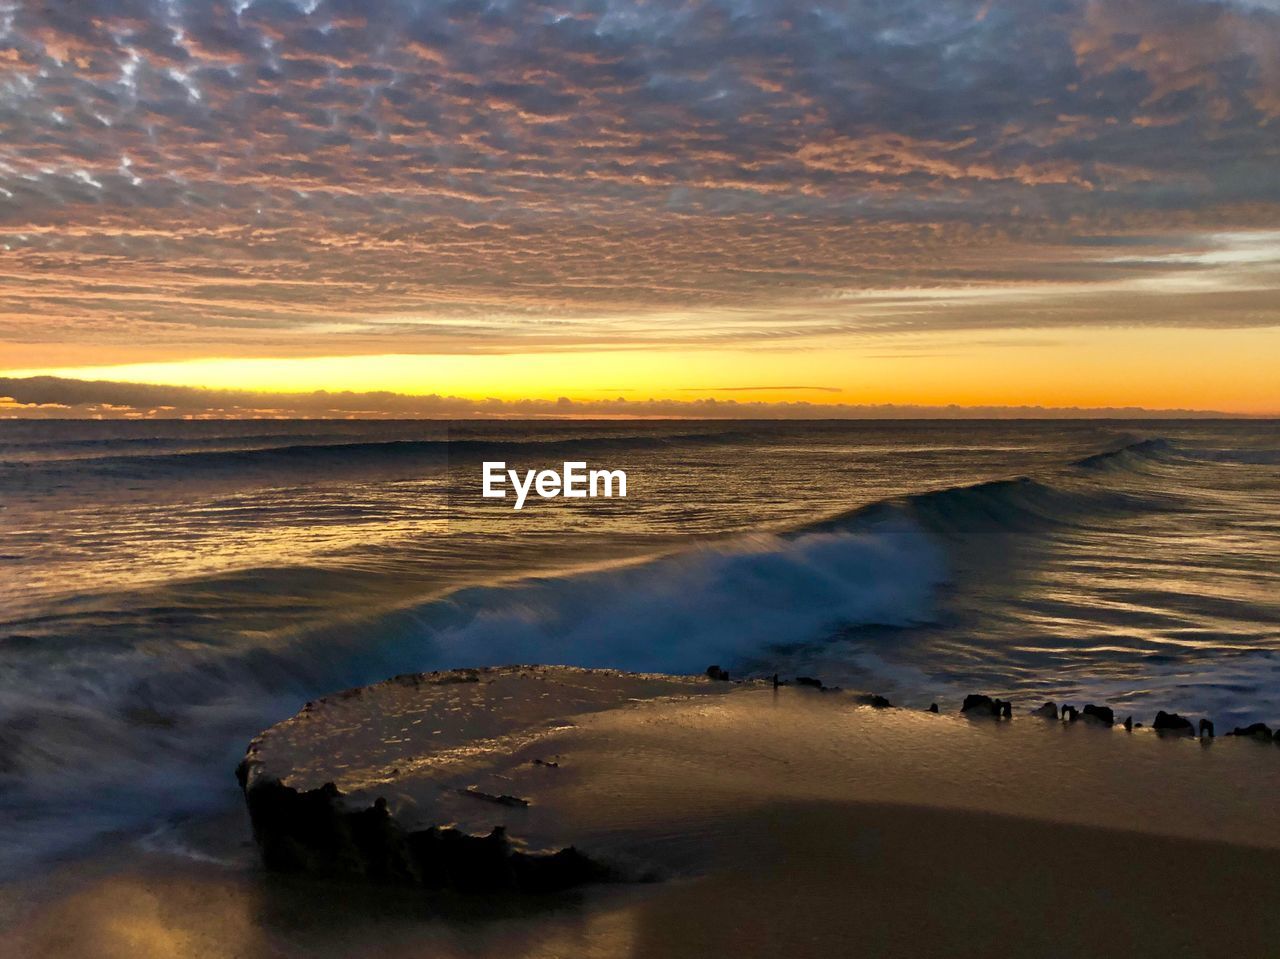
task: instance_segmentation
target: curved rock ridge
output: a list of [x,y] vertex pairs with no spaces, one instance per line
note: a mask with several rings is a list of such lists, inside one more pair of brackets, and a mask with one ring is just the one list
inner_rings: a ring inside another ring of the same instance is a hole
[[[409,675],[317,700],[253,740],[238,772],[264,862],[269,869],[461,890],[553,891],[591,881],[705,873],[738,845],[757,841],[739,831],[743,816],[779,823],[819,807],[847,810],[862,803],[955,810],[1280,849],[1275,818],[1260,814],[1280,791],[1280,763],[1258,762],[1254,728],[1220,741],[1148,730],[1112,735],[1109,709],[1094,706],[1076,722],[1008,722],[1009,704],[986,696],[970,696],[966,713],[891,708],[888,699],[830,688],[818,681],[726,681],[720,674],[682,677],[551,666],[512,666]],[[1071,719],[1076,710],[1047,704],[1035,715]]]
[[[528,826],[520,815],[530,801],[504,792],[505,779],[489,767],[536,742],[541,734],[573,724],[575,717],[651,698],[716,694],[729,687],[706,679],[626,673],[569,667],[509,666],[408,674],[307,703],[299,713],[253,739],[237,771],[265,866],[270,869],[470,891],[552,892],[585,882],[620,878],[619,870],[566,845],[535,849],[507,834],[509,825]],[[432,797],[430,808],[422,813],[410,792]],[[533,757],[529,765],[558,770],[555,760]]]

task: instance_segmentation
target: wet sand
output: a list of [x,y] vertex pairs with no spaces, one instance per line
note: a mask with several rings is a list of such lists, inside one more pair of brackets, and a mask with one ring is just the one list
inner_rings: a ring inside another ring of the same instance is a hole
[[158,959],[277,959],[281,957],[515,957],[880,956],[1004,956],[1264,957],[1277,955],[1280,852],[971,813],[870,804],[815,803],[769,806],[722,823],[734,846],[708,861],[706,875],[641,886],[606,886],[536,901],[455,897],[266,875],[254,869],[198,865],[156,856],[72,882],[60,896],[25,915],[0,941],[4,956],[52,959],[71,957]]
[[[1007,723],[864,707],[843,694],[692,683],[607,702],[575,680],[569,693],[532,675],[513,675],[509,684],[457,686],[433,706],[409,686],[365,704],[353,697],[290,745],[313,744],[293,775],[328,756],[354,804],[382,794],[402,819],[459,812],[478,828],[497,821],[532,844],[575,843],[592,853],[659,872],[661,882],[599,885],[549,897],[471,896],[268,874],[257,864],[242,813],[185,830],[182,842],[221,863],[128,849],[68,867],[39,883],[9,883],[0,894],[7,931],[0,935],[0,955],[18,957],[448,957],[939,956],[1274,956],[1280,953],[1280,849],[1280,748],[1245,740],[1198,741],[1020,716]],[[528,797],[528,808],[499,807],[457,794],[458,784]],[[385,761],[397,753],[419,760],[389,780]],[[489,700],[507,703],[505,714],[481,707]],[[362,749],[348,756],[337,745],[343,740]],[[393,752],[366,748],[371,735]],[[516,707],[539,700],[534,717]],[[578,710],[563,716],[561,695]]]

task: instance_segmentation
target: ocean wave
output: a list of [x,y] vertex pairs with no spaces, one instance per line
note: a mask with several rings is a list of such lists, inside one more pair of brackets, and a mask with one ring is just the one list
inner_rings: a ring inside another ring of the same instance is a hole
[[1069,465],[1076,468],[1092,470],[1129,468],[1145,460],[1161,459],[1176,449],[1170,441],[1162,438],[1150,438],[1130,443],[1114,449],[1100,452],[1076,460]]
[[1187,455],[1191,458],[1207,462],[1232,465],[1263,466],[1280,465],[1280,449],[1245,449],[1203,448],[1191,450]]
[[160,810],[197,807],[230,788],[216,779],[244,738],[315,696],[403,672],[467,665],[538,662],[678,673],[699,673],[709,665],[767,661],[770,647],[819,642],[847,626],[908,626],[930,621],[936,589],[948,578],[945,540],[975,532],[1094,520],[1102,510],[1138,508],[1117,493],[1063,489],[1039,480],[1014,478],[897,498],[787,531],[739,537],[631,564],[492,586],[475,586],[418,606],[312,630],[286,641],[235,648],[189,650],[159,662],[143,650],[63,668],[54,683],[45,675],[7,683],[0,699],[8,767],[0,770],[8,803],[25,796],[47,810],[76,805],[78,796],[92,795],[90,825],[112,809],[122,822],[143,822]]
[[920,530],[904,523],[867,532],[809,533],[792,537],[761,535],[682,553],[637,566],[555,580],[536,580],[513,588],[465,590],[450,600],[462,620],[430,628],[443,658],[452,663],[477,659],[483,664],[534,660],[581,665],[680,673],[701,672],[709,663],[732,663],[777,643],[817,638],[840,625],[907,625],[928,619],[933,589],[945,579],[945,562],[936,545]]
[[1160,437],[1131,443],[1113,450],[1102,452],[1085,457],[1072,463],[1073,467],[1092,470],[1139,469],[1149,463],[1179,464],[1191,462],[1250,465],[1280,465],[1280,449],[1250,446],[1228,448],[1204,446],[1198,443],[1176,443]]
[[22,857],[60,851],[107,829],[138,828],[161,816],[229,802],[234,754],[255,731],[291,713],[307,698],[403,672],[524,661],[691,673],[759,654],[773,644],[820,638],[824,632],[848,624],[907,625],[929,617],[933,592],[945,576],[944,558],[924,532],[904,521],[867,531],[750,536],[630,565],[470,589],[412,608],[309,632],[287,641],[241,648],[173,650],[162,662],[140,649],[64,662],[55,677],[36,656],[26,674],[11,663],[0,697],[0,815],[27,823],[23,831],[7,829],[0,864],[12,865]]
[[[535,662],[682,673],[768,661],[770,649],[823,642],[850,627],[907,627],[933,621],[939,588],[949,580],[952,546],[976,533],[1013,533],[1104,522],[1117,513],[1150,509],[1153,502],[1090,476],[1176,453],[1166,441],[1146,440],[1083,459],[1037,478],[1017,477],[902,496],[785,531],[742,536],[628,564],[468,589],[408,608],[356,617],[285,637],[233,632],[221,648],[174,641],[171,649],[65,649],[8,658],[0,684],[0,816],[23,827],[0,829],[0,867],[74,846],[103,831],[151,826],[158,818],[235,801],[229,770],[247,738],[317,695],[407,672],[468,665]],[[270,454],[296,458],[444,454],[452,444],[402,442],[287,447]],[[461,444],[473,454],[570,448],[580,456],[582,441],[495,443],[467,440]],[[653,442],[685,442],[669,434],[641,438]],[[637,442],[597,437],[598,443]]]
[[858,528],[897,517],[906,517],[929,532],[950,539],[995,532],[1031,532],[1053,526],[1086,526],[1113,516],[1169,506],[1164,499],[1102,487],[1057,485],[1050,480],[1020,476],[896,497],[859,508],[805,527],[809,531]]
[[0,464],[0,472],[17,474],[28,480],[34,472],[92,476],[117,475],[171,479],[176,474],[195,475],[289,473],[335,470],[346,472],[403,466],[446,465],[452,457],[470,460],[533,456],[575,458],[588,454],[639,452],[656,448],[736,442],[742,435],[731,432],[609,436],[584,435],[541,439],[403,439],[296,443],[231,448],[167,450],[142,445],[116,453],[105,449],[92,455],[67,454],[47,459],[22,459]]
[[[95,762],[101,742],[118,743],[121,750],[174,738],[168,753],[191,752],[190,731],[202,723],[215,741],[231,727],[246,735],[274,715],[270,705],[281,699],[294,709],[298,699],[412,670],[525,661],[686,673],[757,658],[771,645],[815,641],[845,625],[905,626],[929,619],[934,591],[947,577],[946,541],[979,532],[1022,530],[1038,526],[1095,521],[1109,511],[1141,509],[1143,501],[1103,489],[1061,489],[1047,481],[1019,477],[898,497],[786,531],[738,537],[623,566],[465,589],[424,604],[308,632],[288,642],[182,652],[160,662],[147,650],[63,666],[55,680],[33,659],[35,675],[22,679],[13,665],[0,694],[0,715],[8,760],[0,776],[68,775],[72,784],[100,764],[112,777],[129,763]],[[132,732],[140,717],[160,717],[139,736]],[[388,444],[358,444],[384,452]],[[350,456],[350,444],[336,450]]]

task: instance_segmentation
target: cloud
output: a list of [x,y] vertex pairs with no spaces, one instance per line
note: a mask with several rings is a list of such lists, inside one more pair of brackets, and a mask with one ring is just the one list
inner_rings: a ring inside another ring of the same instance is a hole
[[[1280,193],[1280,13],[1272,2],[1185,0],[932,0],[798,4],[790,0],[513,0],[477,5],[428,0],[82,0],[0,6],[0,339],[175,343],[194,348],[304,350],[313,338],[502,350],[514,341],[553,345],[661,335],[698,339],[704,331],[647,327],[645,315],[676,310],[701,317],[815,297],[834,289],[895,289],[1035,279],[1062,246],[1083,237],[1183,237],[1218,229],[1275,227]],[[716,331],[750,340],[730,319]]]
[[927,406],[887,404],[814,404],[806,402],[743,402],[710,398],[675,400],[617,398],[593,401],[525,399],[521,400],[476,399],[435,395],[411,395],[389,392],[346,392],[274,393],[207,389],[42,376],[21,378],[0,377],[0,417],[41,418],[90,417],[110,418],[253,417],[292,418],[432,418],[455,419],[490,418],[641,418],[758,419],[1045,418],[1222,415],[1194,410],[1147,410],[1134,407],[1091,409],[1071,407]]
[[789,385],[785,386],[770,385],[766,386],[742,386],[695,388],[682,388],[682,392],[712,393],[719,392],[768,392],[775,391],[802,392],[806,391],[813,392],[840,393],[844,390],[838,387],[803,385]]

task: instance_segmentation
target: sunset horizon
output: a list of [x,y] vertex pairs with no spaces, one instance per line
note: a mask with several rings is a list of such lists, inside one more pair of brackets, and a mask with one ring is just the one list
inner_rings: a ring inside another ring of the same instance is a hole
[[0,376],[0,419],[422,419],[752,419],[766,420],[1015,419],[1273,419],[1279,416],[1273,409],[1227,409],[1125,405],[1048,405],[1036,403],[967,403],[853,400],[841,388],[809,386],[747,386],[677,390],[647,394],[634,390],[597,390],[568,395],[472,395],[329,388],[278,390],[186,385],[176,381],[101,380],[63,375],[67,372],[20,371],[18,376]]
[[[814,404],[1196,410],[1255,416],[1280,414],[1273,370],[1280,344],[1280,12],[1261,0],[1038,4],[916,0],[899,8],[587,3],[435,7],[405,0],[378,3],[141,3],[88,15],[17,8],[0,21],[0,68],[7,111],[0,154],[0,378],[40,377],[284,394],[322,390],[451,396],[474,401],[736,400]],[[47,415],[15,396],[0,416]]]

